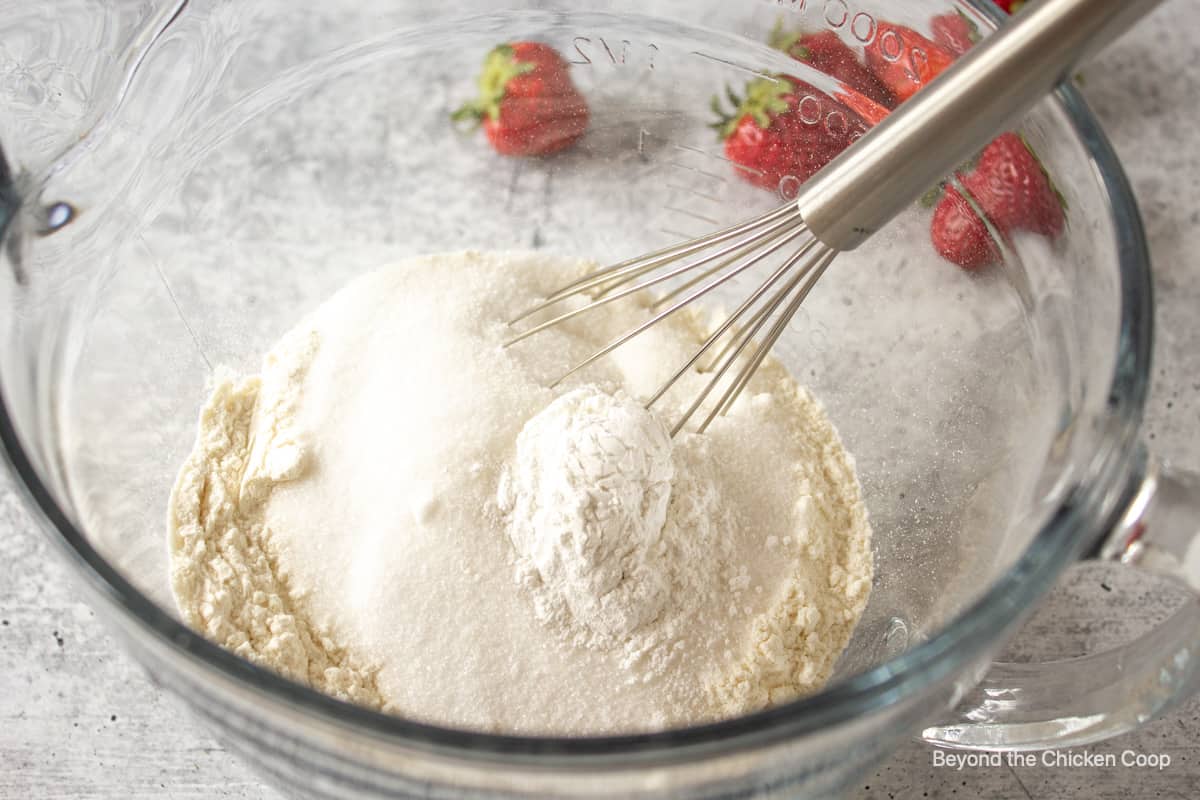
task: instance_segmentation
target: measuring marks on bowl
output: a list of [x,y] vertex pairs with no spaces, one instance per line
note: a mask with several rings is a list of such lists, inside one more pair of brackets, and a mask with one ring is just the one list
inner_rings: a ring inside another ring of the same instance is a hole
[[597,59],[612,66],[637,66],[650,70],[655,68],[654,62],[660,51],[659,46],[652,42],[643,42],[635,43],[629,39],[611,39],[613,37],[576,35],[572,42],[572,50],[565,55],[570,63],[578,66],[595,64]]
[[743,212],[740,203],[731,215],[729,176],[733,165],[722,155],[708,151],[702,147],[683,143],[650,131],[643,127],[638,130],[637,155],[661,180],[665,194],[660,206],[667,212],[657,230],[674,241],[694,238],[726,225]]

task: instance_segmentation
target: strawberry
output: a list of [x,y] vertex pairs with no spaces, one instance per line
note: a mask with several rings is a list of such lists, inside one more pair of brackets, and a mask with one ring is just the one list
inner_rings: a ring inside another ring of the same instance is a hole
[[1020,10],[1025,3],[1025,0],[995,0],[996,4],[1007,13],[1013,14]]
[[855,53],[834,31],[828,30],[813,33],[785,32],[778,21],[769,38],[770,46],[786,53],[795,59],[810,65],[815,69],[838,80],[846,86],[874,103],[887,109],[894,107],[896,100],[891,91],[858,58]]
[[905,100],[943,71],[954,61],[954,55],[950,50],[907,27],[880,21],[875,38],[865,48],[866,62],[878,78],[891,89],[899,101]]
[[[1003,235],[1023,229],[1053,238],[1061,233],[1065,225],[1064,202],[1040,162],[1018,134],[1007,132],[996,138],[981,152],[973,170],[958,173],[959,181],[995,228]],[[947,186],[934,211],[931,233],[935,249],[947,259],[967,269],[976,269],[998,260],[999,252],[980,216],[953,186]]]
[[452,119],[482,121],[487,138],[498,153],[516,156],[539,156],[561,151],[575,142],[585,133],[590,115],[585,100],[570,79],[568,64],[552,47],[538,42],[515,42],[496,46],[486,57],[478,80],[479,96],[453,113]]
[[1053,237],[1062,232],[1065,221],[1062,200],[1042,166],[1022,138],[1017,133],[1007,132],[994,139],[981,153],[975,171],[960,178],[963,186],[969,191],[999,230],[1006,233],[1020,228]]
[[833,95],[835,99],[847,107],[872,126],[878,123],[890,113],[888,108],[855,91],[849,90],[836,90]]
[[933,244],[938,253],[948,260],[967,270],[976,270],[998,261],[1000,256],[998,247],[991,237],[983,221],[976,213],[964,197],[952,186],[947,186],[934,211],[931,227],[931,236]]
[[981,38],[976,25],[967,16],[960,11],[954,11],[933,17],[931,21],[931,30],[935,41],[950,52],[956,55],[962,55]]
[[722,110],[719,98],[714,98],[712,106],[720,119],[713,125],[723,140],[726,157],[736,164],[744,178],[757,185],[774,190],[787,175],[804,182],[868,129],[867,123],[848,107],[834,101],[805,82],[789,76],[756,79],[747,84],[744,99],[729,91],[729,96],[735,107],[731,114]]

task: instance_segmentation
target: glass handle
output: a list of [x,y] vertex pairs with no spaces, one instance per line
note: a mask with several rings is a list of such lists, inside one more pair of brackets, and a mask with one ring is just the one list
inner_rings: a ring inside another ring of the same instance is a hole
[[993,663],[983,680],[966,694],[947,720],[923,729],[922,740],[947,748],[1010,751],[1083,746],[1136,728],[1200,690],[1200,475],[1175,469],[1146,458],[1139,484],[1118,524],[1102,541],[1094,557],[1169,576],[1191,589],[1193,596],[1167,620],[1132,642],[1118,648],[1073,659],[1035,664]]
[[1200,595],[1200,475],[1161,464],[1149,458],[1138,491],[1118,524],[1101,545],[1098,556],[1102,559],[1132,565],[1175,578]]

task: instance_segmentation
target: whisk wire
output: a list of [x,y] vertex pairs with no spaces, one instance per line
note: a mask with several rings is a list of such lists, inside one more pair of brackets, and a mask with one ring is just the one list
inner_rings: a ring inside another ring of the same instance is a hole
[[[736,345],[692,403],[684,412],[672,430],[671,435],[675,435],[684,428],[690,419],[704,403],[708,397],[721,383],[726,373],[736,363],[743,352],[753,341],[758,332],[762,328],[792,291],[803,281],[808,270],[803,268],[793,276],[768,300],[757,320],[746,326],[738,336]],[[722,403],[730,396],[726,392],[715,410],[719,410]],[[704,422],[705,427],[716,417],[714,413]],[[734,383],[735,387],[740,377],[740,372]]]
[[761,306],[741,327],[735,329],[734,333],[708,362],[708,363],[697,367],[697,371],[702,374],[712,372],[734,346],[738,345],[746,333],[761,317],[767,313],[770,304]]
[[[756,241],[747,244],[727,259],[702,271],[698,274],[677,286],[652,301],[649,307],[655,309],[665,305],[673,299],[710,276],[726,268],[761,245],[761,243]],[[784,234],[786,230],[776,232],[764,237],[764,241],[771,241]]]
[[763,295],[788,271],[816,245],[815,239],[804,244],[801,249],[791,256],[779,267],[715,330],[695,353],[669,378],[661,386],[644,404],[647,409],[659,399],[690,369],[701,359],[704,355],[738,320],[747,310],[754,306]]
[[[708,277],[726,268],[746,255],[755,248],[753,244],[743,244],[742,246],[733,248],[729,255],[716,263],[703,269],[695,276],[680,284],[651,302],[650,308],[660,307],[668,303],[672,299]],[[601,287],[596,296],[602,296],[627,283],[630,278],[619,278],[609,285]],[[783,230],[772,233],[771,238],[783,234]]]
[[[801,272],[797,277],[801,281],[807,280],[776,321],[765,338],[759,345],[747,366],[743,368],[737,379],[727,390],[724,396],[719,400],[699,427],[698,432],[703,433],[717,416],[726,413],[749,382],[788,324],[828,266],[836,256],[836,251],[827,249],[815,266]],[[751,340],[752,336],[746,338],[747,342]]]
[[[742,244],[740,248],[734,249],[728,257],[702,270],[696,275],[679,284],[651,301],[648,307],[652,310],[662,307],[678,296],[707,278],[727,268],[749,253],[789,232],[788,226],[780,226],[776,229],[762,232],[753,240]],[[599,297],[628,281],[627,277],[615,281],[609,286],[604,287],[598,292]],[[789,221],[791,226],[802,223]],[[695,267],[699,267],[701,262],[696,262]]]
[[574,366],[552,383],[551,387],[556,386],[566,378],[616,349],[667,317],[682,309],[697,299],[749,269],[791,240],[805,233],[807,229],[801,225],[796,228],[760,252],[749,258],[743,263],[716,278],[629,331],[613,340],[583,361]]
[[[799,211],[789,204],[741,223],[701,237],[640,256],[595,271],[563,287],[544,300],[511,319],[509,324],[515,324],[566,298],[620,277],[633,273],[640,275],[671,262],[688,256],[735,237],[747,234],[762,226],[784,217],[799,221]],[[737,246],[744,246],[744,241]]]
[[[505,344],[505,347],[595,308],[631,295],[674,278],[713,261],[745,249],[745,243],[737,243],[697,260],[680,266],[648,279],[614,294],[607,294],[579,308],[568,311],[535,326],[509,339]],[[786,234],[788,238],[794,238],[796,222],[786,218],[768,227],[759,235],[774,239],[779,235]],[[736,267],[733,274],[744,271],[747,265]],[[552,303],[543,304],[543,308],[567,298],[563,297]],[[794,231],[788,232],[787,227],[792,227]],[[749,264],[757,263],[757,257]]]
[[[649,318],[615,337],[552,382],[551,388],[650,329],[655,325],[790,246],[795,250],[784,254],[762,282],[711,332],[695,352],[644,403],[647,410],[664,397],[690,371],[711,375],[670,432],[676,436],[707,403],[709,412],[696,430],[704,432],[718,415],[727,413],[838,252],[812,233],[797,204],[788,204],[717,232],[596,270],[564,286],[511,320],[511,326],[584,292],[589,295],[585,304],[566,310],[513,335],[506,347],[589,311],[680,278],[649,304]],[[717,351],[706,366],[698,367],[713,350]],[[709,399],[723,388],[715,403]]]

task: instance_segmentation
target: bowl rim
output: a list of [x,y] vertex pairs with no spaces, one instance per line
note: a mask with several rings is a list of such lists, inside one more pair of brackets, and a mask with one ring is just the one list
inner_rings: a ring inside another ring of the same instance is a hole
[[[1132,460],[1148,387],[1153,330],[1152,278],[1144,230],[1130,184],[1107,138],[1075,87],[1063,84],[1052,93],[1093,162],[1114,223],[1120,282],[1120,316],[1115,367],[1109,388],[1108,409],[1111,423],[1091,460],[1089,475],[1102,477],[1069,493],[1019,558],[977,601],[961,611],[936,635],[872,669],[826,687],[819,693],[767,710],[727,720],[652,733],[584,737],[524,736],[482,733],[424,723],[352,705],[283,678],[212,643],[154,603],[105,560],[59,506],[31,463],[14,425],[5,388],[0,385],[0,446],[20,490],[58,537],[76,570],[106,601],[119,608],[160,645],[225,678],[244,683],[264,697],[316,717],[323,722],[405,746],[468,760],[552,766],[599,766],[650,761],[690,761],[698,757],[761,747],[817,732],[907,699],[957,672],[968,658],[987,652],[998,631],[1009,627],[1082,551],[1090,535],[1109,522],[1115,512],[1100,510],[1126,487],[1118,485]],[[964,0],[983,16],[1002,21],[1002,12],[977,0]]]

